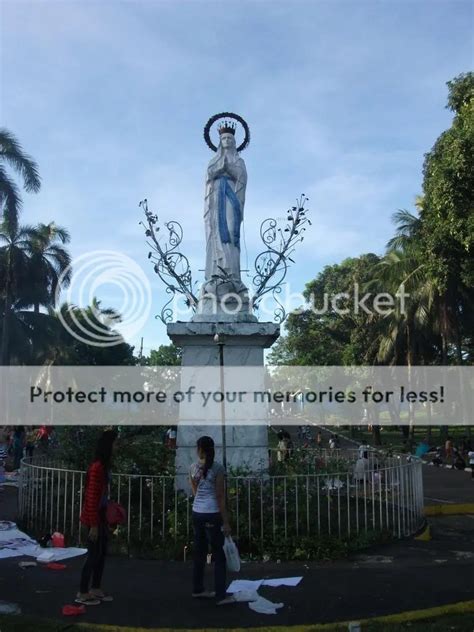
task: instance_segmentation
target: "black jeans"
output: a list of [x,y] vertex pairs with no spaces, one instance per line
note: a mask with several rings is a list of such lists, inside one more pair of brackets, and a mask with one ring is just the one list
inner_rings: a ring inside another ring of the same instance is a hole
[[96,542],[88,541],[88,551],[86,560],[81,574],[80,587],[80,593],[89,593],[89,586],[93,589],[99,589],[101,586],[102,577],[104,569],[105,559],[107,553],[108,537],[108,525],[104,522],[99,525],[98,530],[98,537]]
[[193,512],[194,544],[193,593],[200,593],[204,591],[204,573],[209,544],[211,548],[214,565],[214,576],[216,599],[220,600],[226,597],[226,558],[223,550],[224,540],[222,529],[223,522],[220,513],[201,513]]

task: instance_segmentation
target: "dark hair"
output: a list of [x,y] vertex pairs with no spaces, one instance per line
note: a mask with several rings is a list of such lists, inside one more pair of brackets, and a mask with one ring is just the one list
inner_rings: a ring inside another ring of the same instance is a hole
[[212,466],[214,462],[215,455],[215,451],[214,442],[212,438],[208,436],[201,436],[197,441],[197,448],[205,454],[205,462],[203,470],[203,476],[205,479],[209,470]]
[[115,429],[108,429],[103,431],[98,440],[96,447],[95,455],[95,459],[102,463],[106,470],[109,470],[111,466],[112,456],[112,448],[115,441],[117,439],[118,433]]

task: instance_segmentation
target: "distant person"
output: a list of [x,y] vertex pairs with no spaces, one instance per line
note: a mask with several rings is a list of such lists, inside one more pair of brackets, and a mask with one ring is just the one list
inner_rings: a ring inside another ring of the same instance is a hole
[[452,437],[448,437],[445,443],[445,450],[446,462],[451,464],[452,466],[453,460],[453,447],[454,449],[453,442],[451,438]]
[[469,465],[470,463],[471,471],[471,478],[474,479],[474,451],[472,450],[471,449],[468,453]]
[[[194,497],[192,513],[194,532],[193,598],[211,599],[215,597],[217,605],[227,605],[235,602],[234,598],[226,595],[226,558],[223,550],[224,536],[230,535],[231,530],[227,514],[225,496],[225,471],[223,466],[215,461],[215,450],[213,438],[207,436],[201,436],[197,442],[197,451],[198,461],[191,466],[190,473],[190,481]],[[215,592],[206,591],[204,585],[204,574],[208,550],[208,544],[210,544],[214,566],[214,584]]]
[[442,455],[442,451],[441,447],[437,447],[435,455],[432,460],[432,464],[437,467],[438,467],[443,464]]
[[[8,435],[5,428],[0,428],[0,484],[3,484],[5,481],[5,471],[6,463],[8,456]],[[3,491],[3,487],[0,487],[0,491]]]
[[24,426],[16,426],[13,435],[13,443],[12,441],[14,463],[13,468],[15,470],[19,470],[21,465],[21,461],[23,457],[25,444],[25,430]]
[[8,457],[9,449],[9,432],[7,427],[2,427],[0,430],[0,460],[6,461]]
[[177,435],[176,428],[172,426],[170,427],[169,427],[166,433],[166,446],[170,449],[176,449],[176,443]]
[[358,457],[361,458],[368,459],[368,454],[370,446],[369,446],[366,444],[361,444],[358,449]]
[[106,512],[109,495],[112,462],[117,444],[117,434],[115,430],[109,429],[104,431],[99,438],[97,445],[94,459],[87,471],[84,496],[84,501],[80,518],[81,523],[88,528],[87,557],[81,574],[79,591],[76,598],[76,602],[87,606],[97,605],[114,599],[102,591],[101,585],[107,551],[110,530],[106,518]]
[[281,437],[278,442],[277,447],[277,461],[280,463],[285,462],[288,449],[287,439],[285,439],[282,434]]
[[320,431],[318,431],[316,437],[316,444],[318,449],[322,448],[323,440],[322,435]]
[[36,445],[38,434],[37,430],[32,426],[31,426],[26,434],[26,448],[25,446],[26,453],[26,457],[32,459],[34,455],[34,452]]
[[359,456],[355,464],[354,469],[354,474],[353,472],[354,479],[358,484],[363,483],[367,478],[369,467],[369,462],[368,458],[363,456]]
[[339,440],[338,435],[333,435],[330,440],[329,442],[329,446],[331,450],[335,450],[339,448]]
[[376,491],[380,491],[382,482],[382,475],[379,469],[378,463],[374,463],[373,467],[372,480],[373,486],[378,490]]
[[459,450],[455,450],[453,468],[459,470],[464,470],[466,467],[466,463],[462,455]]
[[49,447],[50,441],[50,436],[53,430],[53,426],[41,425],[37,433],[39,446],[43,453],[47,453]]

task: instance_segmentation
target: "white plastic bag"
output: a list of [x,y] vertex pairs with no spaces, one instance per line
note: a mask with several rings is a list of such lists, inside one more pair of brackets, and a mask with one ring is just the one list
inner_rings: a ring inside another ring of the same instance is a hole
[[227,569],[232,572],[240,572],[240,558],[238,550],[236,545],[230,536],[226,536],[223,547],[226,559]]

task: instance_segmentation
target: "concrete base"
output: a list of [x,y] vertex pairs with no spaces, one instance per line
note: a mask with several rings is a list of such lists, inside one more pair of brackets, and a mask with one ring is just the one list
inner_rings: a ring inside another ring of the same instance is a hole
[[[219,366],[220,362],[219,345],[214,342],[214,337],[217,332],[222,342],[224,365],[235,367],[264,366],[264,349],[270,347],[279,336],[280,328],[275,323],[243,322],[177,322],[168,324],[167,332],[173,343],[182,348],[182,367],[194,367]],[[258,418],[259,425],[234,426],[225,424],[226,451],[228,472],[261,472],[268,469],[268,450],[267,407],[264,403],[259,411],[252,410],[253,418]],[[196,440],[203,435],[209,435],[214,439],[216,447],[216,459],[222,462],[223,428],[218,425],[191,425],[184,406],[181,406],[178,424],[176,461],[178,488],[187,488],[187,477],[190,465],[196,460]],[[185,375],[195,375],[192,379],[199,380],[199,371],[190,371]],[[181,384],[182,390],[186,390],[189,384]],[[263,382],[260,388],[264,388]]]

